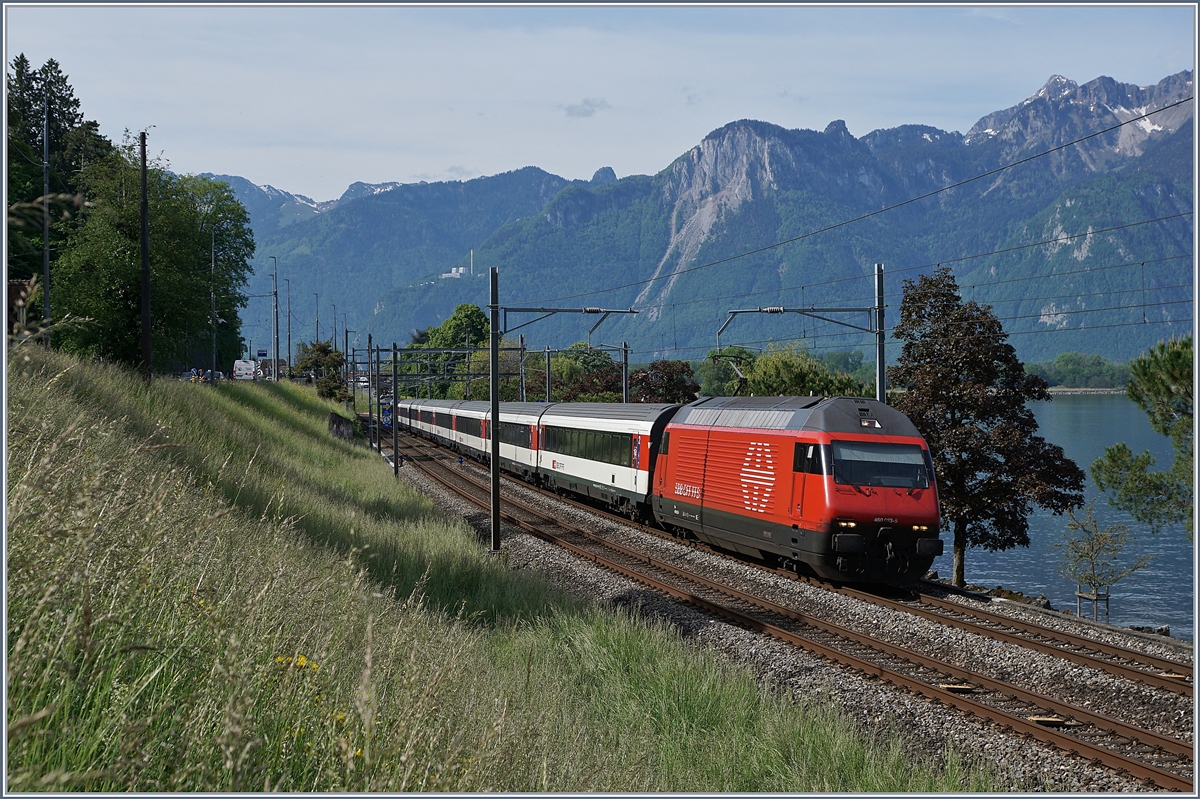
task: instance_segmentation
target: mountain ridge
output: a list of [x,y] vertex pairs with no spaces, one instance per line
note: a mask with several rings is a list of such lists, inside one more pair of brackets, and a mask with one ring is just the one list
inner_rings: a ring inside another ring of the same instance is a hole
[[[1180,134],[1191,140],[1191,103],[982,180],[963,181],[1168,104],[1191,93],[1192,74],[1181,71],[1148,88],[1100,77],[1081,86],[1059,75],[1015,106],[983,116],[965,135],[915,123],[853,137],[839,119],[821,131],[789,129],[759,120],[739,120],[720,126],[655,174],[617,178],[610,168],[599,169],[591,181],[569,181],[533,167],[467,181],[421,184],[353,184],[336,204],[317,213],[292,210],[293,218],[263,232],[258,255],[275,254],[307,292],[339,294],[350,325],[384,337],[441,321],[459,301],[486,303],[486,267],[500,266],[505,297],[534,299],[595,292],[596,286],[630,286],[598,295],[613,307],[645,306],[639,315],[605,323],[610,335],[634,337],[641,347],[658,337],[658,354],[686,345],[699,356],[724,312],[710,307],[711,328],[703,334],[702,313],[693,313],[696,298],[741,296],[752,286],[773,304],[795,304],[794,288],[801,285],[803,301],[846,302],[823,287],[868,276],[874,262],[905,265],[942,262],[988,252],[1029,233],[1038,216],[1068,201],[1086,204],[1098,216],[1154,212],[1191,205],[1191,148],[1164,146]],[[555,318],[540,325],[537,335],[562,342],[580,331],[579,321]],[[1059,336],[1055,340],[1110,348],[1109,357],[1130,355],[1105,337]],[[1056,254],[1020,266],[1053,285]],[[439,280],[438,276],[467,265],[472,250],[478,279]],[[767,248],[733,262],[733,275],[695,266]],[[1137,164],[1166,177],[1157,182],[1120,175]],[[761,320],[746,320],[747,334],[770,338],[771,329]],[[1122,194],[1106,198],[1087,189],[1104,181]],[[824,332],[826,345],[852,344],[852,337]],[[1165,255],[1165,244],[1138,240],[1150,255]],[[1019,349],[1036,356],[1057,346],[1019,344]],[[1017,268],[994,255],[983,269]],[[679,317],[687,315],[691,332],[679,341]],[[895,309],[900,287],[892,285],[888,304]],[[1186,239],[1179,227],[1162,241]],[[960,274],[981,275],[971,261]],[[672,349],[665,342],[668,321],[673,333]],[[893,206],[888,213],[845,224]]]

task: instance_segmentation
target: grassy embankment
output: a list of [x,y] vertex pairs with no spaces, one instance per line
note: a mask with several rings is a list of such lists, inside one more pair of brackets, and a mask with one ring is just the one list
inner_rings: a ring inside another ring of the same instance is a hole
[[21,348],[10,353],[8,513],[8,788],[12,790],[607,791],[956,791],[996,787],[957,765],[909,764],[898,739],[866,744],[816,697],[797,705],[761,690],[751,675],[687,646],[670,631],[642,620],[580,606],[484,554],[469,529],[402,485],[364,445],[336,441],[325,432],[329,406],[303,387],[232,384],[212,388],[163,380],[147,386],[130,373]]

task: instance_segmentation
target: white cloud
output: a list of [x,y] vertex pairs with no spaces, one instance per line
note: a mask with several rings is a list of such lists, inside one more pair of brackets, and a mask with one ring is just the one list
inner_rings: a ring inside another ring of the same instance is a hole
[[604,110],[612,107],[602,98],[585,98],[578,104],[569,105],[564,107],[567,116],[573,118],[580,118],[593,117],[598,110]]

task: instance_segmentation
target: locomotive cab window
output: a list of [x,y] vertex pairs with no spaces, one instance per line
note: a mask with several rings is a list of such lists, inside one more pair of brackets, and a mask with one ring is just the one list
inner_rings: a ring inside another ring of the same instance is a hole
[[852,441],[834,441],[832,445],[833,475],[836,483],[863,486],[907,488],[928,488],[930,484],[924,451],[919,445]]
[[815,443],[799,442],[795,445],[794,472],[820,475],[827,474],[823,464],[827,463],[830,457],[828,453],[829,446]]

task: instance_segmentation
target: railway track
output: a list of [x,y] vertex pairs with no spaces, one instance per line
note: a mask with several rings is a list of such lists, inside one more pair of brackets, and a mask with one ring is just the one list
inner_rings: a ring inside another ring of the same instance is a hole
[[[884,680],[942,705],[953,707],[1169,790],[1192,791],[1192,744],[1106,716],[851,630],[724,584],[558,520],[550,514],[509,497],[505,497],[501,515],[512,524],[638,582],[738,624]],[[444,486],[473,503],[487,507],[490,486],[470,469],[461,467],[441,449],[404,435],[400,454]],[[866,601],[893,603],[898,611],[913,612],[912,603],[866,595]],[[942,623],[969,624],[960,618],[929,612]],[[1148,674],[1144,661],[1130,680]],[[1167,685],[1179,688],[1178,678],[1167,678]],[[1047,644],[1058,657],[1065,649]],[[578,504],[592,513],[596,508]]]
[[[1191,698],[1194,694],[1194,677],[1192,664],[1106,643],[1087,637],[1054,629],[976,607],[939,598],[926,590],[911,592],[911,598],[897,599],[874,592],[799,575],[792,570],[754,564],[782,576],[879,606],[908,613],[1005,643],[1030,649],[1135,682]],[[632,525],[643,532],[675,541],[682,540],[647,525],[637,525],[625,517],[615,515],[597,507],[522,483],[524,488],[551,496],[588,512],[604,516],[621,524]],[[701,542],[689,541],[688,545],[721,557],[746,560],[711,548]],[[422,440],[422,444],[437,449],[435,444]]]

